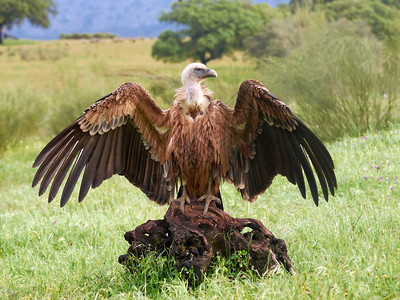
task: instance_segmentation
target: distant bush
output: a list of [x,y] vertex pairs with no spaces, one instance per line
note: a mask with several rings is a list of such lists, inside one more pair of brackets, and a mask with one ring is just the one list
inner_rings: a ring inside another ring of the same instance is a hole
[[117,34],[113,34],[101,32],[99,33],[82,33],[64,34],[65,33],[60,34],[59,39],[90,39],[94,38],[101,39],[112,39],[119,36],[115,35]]
[[13,50],[9,49],[8,50],[7,56],[8,55],[10,57],[12,57],[16,55],[17,51],[18,50],[11,49]]
[[27,85],[21,82],[20,84],[7,86],[7,84],[0,89],[0,97],[1,101],[0,112],[1,117],[0,120],[0,152],[4,150],[5,148],[18,142],[33,133],[37,131],[43,118],[43,110],[42,112],[43,99],[33,91],[27,89]]
[[[4,84],[0,90],[0,98],[1,100],[0,111],[0,152],[14,145],[25,138],[32,135],[37,137],[44,136],[48,138],[58,133],[73,121],[78,116],[82,114],[83,110],[96,100],[105,95],[114,88],[112,84],[107,85],[107,80],[102,73],[98,74],[91,71],[85,72],[83,76],[78,76],[76,72],[76,65],[68,59],[56,62],[56,70],[52,72],[54,78],[49,86],[44,89],[26,82],[23,78],[11,79]],[[100,69],[105,69],[106,67],[100,60],[93,62],[89,69],[94,68],[96,72]],[[36,53],[36,48],[31,49]],[[24,66],[30,66],[29,63]]]
[[67,48],[65,47],[54,46],[48,47],[44,47],[40,46],[36,48],[34,48],[30,47],[18,49],[18,50],[21,60],[27,61],[42,60],[48,60],[55,61],[67,56],[68,52]]
[[303,31],[297,47],[292,48],[283,58],[267,57],[258,60],[260,69],[266,79],[265,81],[274,93],[286,101],[294,102],[295,110],[323,139],[335,140],[345,135],[357,135],[373,128],[381,128],[394,119],[396,106],[400,96],[400,77],[399,60],[397,56],[388,54],[384,46],[374,35],[370,35],[360,23],[352,23],[345,20],[339,20],[333,23],[317,22],[310,25],[309,29]]
[[57,83],[61,84],[62,88],[53,88],[49,91],[51,98],[46,102],[48,114],[46,121],[45,127],[49,130],[48,135],[54,135],[58,133],[75,120],[79,116],[83,113],[83,111],[95,101],[108,93],[116,87],[112,84],[108,84],[109,78],[105,77],[104,72],[94,73],[100,70],[104,70],[108,67],[99,60],[95,60],[86,70],[83,75],[79,76],[75,64],[71,64],[70,59],[57,63]]
[[293,15],[278,17],[271,20],[268,25],[261,29],[257,34],[247,37],[245,41],[245,54],[251,57],[258,58],[273,56],[279,57],[283,57],[289,54],[294,50],[302,46],[303,44],[308,42],[308,35],[313,34],[318,35],[323,28],[329,29],[333,27],[340,28],[342,34],[349,35],[355,35],[361,37],[373,37],[372,29],[367,25],[366,21],[358,20],[351,22],[343,18],[329,23],[323,11],[312,12],[307,9],[300,9]]
[[166,108],[171,104],[174,99],[174,97],[176,90],[181,84],[179,78],[177,78],[166,76],[162,76],[150,75],[151,81],[148,87],[150,94],[155,98],[157,102],[161,107]]

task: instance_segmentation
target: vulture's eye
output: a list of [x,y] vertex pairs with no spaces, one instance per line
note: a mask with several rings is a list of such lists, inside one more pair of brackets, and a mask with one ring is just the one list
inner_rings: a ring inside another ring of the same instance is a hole
[[203,69],[199,68],[195,68],[194,71],[196,74],[201,74],[203,71]]

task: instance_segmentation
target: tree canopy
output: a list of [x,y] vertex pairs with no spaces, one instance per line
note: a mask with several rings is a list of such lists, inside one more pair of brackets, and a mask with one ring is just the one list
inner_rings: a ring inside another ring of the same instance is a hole
[[244,38],[255,33],[266,24],[268,17],[269,6],[265,4],[253,5],[251,1],[237,0],[186,0],[172,3],[172,11],[162,13],[160,20],[177,24],[183,29],[176,31],[168,30],[160,34],[152,49],[152,56],[158,59],[175,62],[191,58],[205,63],[213,59],[220,58],[224,55],[231,55],[235,49],[240,49],[243,45]]
[[57,11],[56,10],[56,5],[54,0],[0,0],[0,43],[2,43],[3,34],[6,27],[10,28],[15,25],[20,25],[22,21],[26,19],[33,25],[44,27],[48,27],[50,23],[49,18],[49,14],[55,15]]

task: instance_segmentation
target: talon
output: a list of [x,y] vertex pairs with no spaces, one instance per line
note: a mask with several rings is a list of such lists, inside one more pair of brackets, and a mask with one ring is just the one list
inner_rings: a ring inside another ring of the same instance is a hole
[[179,203],[180,207],[181,210],[184,215],[184,205],[185,203],[191,206],[190,198],[189,197],[186,191],[186,189],[184,185],[183,187],[183,191],[181,197],[178,198],[171,201],[170,204],[173,203]]
[[205,204],[203,213],[203,217],[205,216],[208,210],[209,204],[213,201],[214,201],[219,204],[221,204],[221,200],[217,197],[211,194],[207,194],[202,196],[199,198],[199,201],[206,201]]
[[178,203],[180,206],[180,208],[183,214],[184,214],[184,205],[185,203],[191,206],[191,203],[189,197],[185,196],[181,196],[180,198],[175,199],[170,202],[170,204],[173,203]]

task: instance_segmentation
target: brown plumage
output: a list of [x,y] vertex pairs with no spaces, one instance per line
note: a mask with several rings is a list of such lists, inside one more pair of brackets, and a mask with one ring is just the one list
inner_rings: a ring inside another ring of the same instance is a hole
[[[33,187],[40,182],[39,196],[43,194],[52,182],[49,194],[49,202],[54,199],[67,173],[71,169],[61,196],[61,207],[67,203],[79,177],[83,173],[79,196],[79,201],[83,200],[90,188],[95,188],[114,174],[124,175],[132,184],[138,187],[152,200],[160,204],[178,201],[183,205],[193,199],[205,200],[205,213],[211,200],[221,204],[219,197],[219,187],[222,180],[232,182],[245,200],[253,201],[268,188],[277,174],[285,175],[292,184],[297,184],[303,197],[306,193],[303,172],[308,182],[314,202],[318,206],[318,190],[311,163],[319,180],[325,200],[330,192],[333,196],[336,185],[333,162],[329,153],[321,142],[288,107],[259,82],[254,80],[245,80],[239,89],[234,110],[221,102],[212,99],[212,93],[200,82],[208,77],[217,77],[216,72],[201,64],[189,64],[182,73],[183,88],[178,89],[175,101],[168,110],[162,110],[140,84],[126,83],[93,104],[74,122],[54,138],[39,154],[32,166],[39,168],[33,180]],[[181,184],[180,197],[174,200],[175,188]]]

